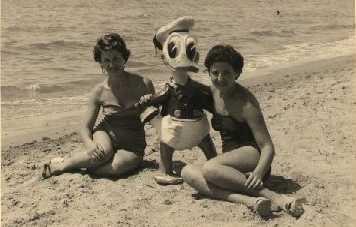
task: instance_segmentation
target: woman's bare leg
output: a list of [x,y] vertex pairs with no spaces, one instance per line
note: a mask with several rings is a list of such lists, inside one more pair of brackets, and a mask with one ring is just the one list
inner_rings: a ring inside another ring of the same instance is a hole
[[295,216],[299,216],[303,213],[301,201],[294,198],[279,194],[268,189],[269,188],[264,188],[257,190],[249,189],[244,185],[247,179],[245,173],[253,171],[257,165],[259,158],[259,153],[255,148],[246,146],[223,154],[207,162],[203,167],[202,172],[205,179],[210,183],[223,189],[254,196],[264,197],[270,199],[272,203],[273,210],[283,209]]
[[266,216],[270,215],[271,211],[271,201],[267,199],[259,197],[253,197],[237,193],[219,188],[207,182],[204,177],[200,169],[196,167],[191,165],[186,165],[183,169],[181,174],[185,182],[202,194],[215,199],[218,199],[234,203],[238,203],[243,204],[253,210],[257,213],[262,216]]
[[97,144],[102,148],[102,152],[98,153],[98,151],[91,151],[77,152],[73,154],[69,157],[64,158],[62,162],[54,162],[50,164],[51,172],[53,175],[57,175],[66,172],[83,168],[94,168],[99,166],[108,161],[113,157],[114,153],[112,146],[111,140],[108,134],[104,131],[96,131],[93,136],[93,141]]
[[258,151],[255,148],[246,146],[229,152],[224,153],[209,161],[204,164],[202,171],[205,179],[210,183],[217,185],[221,188],[229,190],[234,188],[234,191],[246,194],[255,195],[256,197],[256,191],[250,190],[244,185],[247,179],[245,173],[253,171],[257,165],[260,155]]
[[143,159],[143,155],[134,152],[121,149],[117,150],[112,160],[105,164],[96,168],[90,170],[91,173],[97,176],[104,177],[118,177],[127,173],[139,167]]
[[201,142],[198,146],[203,152],[208,161],[209,160],[217,156],[217,154],[215,146],[210,136],[210,134],[208,134]]

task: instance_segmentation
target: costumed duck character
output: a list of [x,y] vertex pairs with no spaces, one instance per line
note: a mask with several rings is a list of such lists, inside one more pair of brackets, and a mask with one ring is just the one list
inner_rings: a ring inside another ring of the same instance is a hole
[[[204,109],[212,112],[213,104],[213,100],[210,94],[210,88],[190,78],[188,72],[198,72],[198,66],[199,54],[197,48],[197,40],[189,33],[194,24],[193,18],[189,17],[181,17],[165,26],[161,27],[155,35],[153,41],[156,49],[160,50],[162,59],[165,65],[167,65],[171,71],[171,78],[162,91],[153,96],[148,95],[141,98],[140,106],[146,109],[141,116],[146,121],[150,121],[159,133],[160,143],[160,171],[165,176],[159,175],[154,177],[157,183],[162,184],[177,184],[182,182],[182,178],[172,176],[173,172],[172,167],[172,158],[174,150],[190,149],[198,145],[204,153],[207,159],[215,157],[217,152],[209,134],[210,128]],[[156,113],[160,113],[156,117],[152,118]]]
[[[150,98],[149,101],[145,100],[140,104],[147,106],[161,107],[160,114],[160,119],[156,118],[150,121],[160,134],[160,140],[175,150],[189,149],[200,144],[205,137],[209,136],[209,123],[203,109],[211,111],[212,105],[212,101],[208,87],[196,81],[192,80],[187,72],[199,72],[198,62],[199,58],[199,53],[197,49],[197,39],[190,34],[190,32],[194,24],[194,19],[190,17],[182,17],[160,28],[154,36],[153,40],[156,50],[161,51],[161,56],[164,64],[168,66],[172,72],[172,76],[169,83],[166,83],[165,88],[155,96]],[[149,108],[145,111],[147,116],[156,111]],[[179,127],[179,134],[175,132]],[[146,121],[151,118],[149,116]]]

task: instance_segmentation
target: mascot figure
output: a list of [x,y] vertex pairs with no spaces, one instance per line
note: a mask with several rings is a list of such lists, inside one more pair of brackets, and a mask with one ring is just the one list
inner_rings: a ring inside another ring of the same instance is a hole
[[194,23],[193,17],[181,17],[165,26],[161,27],[154,36],[153,41],[155,48],[159,50],[164,64],[169,68],[171,72],[170,81],[167,83],[162,91],[155,95],[149,95],[142,97],[139,105],[146,109],[143,113],[144,122],[150,121],[160,135],[160,169],[164,176],[156,176],[155,179],[159,184],[174,184],[182,181],[180,178],[173,177],[172,164],[172,157],[174,150],[190,149],[196,146],[200,147],[208,160],[216,155],[215,147],[209,134],[210,127],[204,109],[212,112],[213,106],[213,101],[210,92],[210,88],[194,80],[189,76],[188,72],[199,72],[198,66],[199,54],[197,47],[197,40],[190,33]]

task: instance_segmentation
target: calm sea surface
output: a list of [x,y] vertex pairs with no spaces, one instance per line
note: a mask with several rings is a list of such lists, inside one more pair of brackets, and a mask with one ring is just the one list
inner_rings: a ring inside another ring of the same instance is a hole
[[[191,15],[197,20],[193,32],[198,38],[201,55],[201,65],[208,49],[215,44],[226,43],[233,45],[245,56],[247,65],[244,71],[249,71],[270,66],[299,61],[303,59],[325,57],[345,54],[353,48],[351,38],[354,34],[354,0],[271,0],[267,1],[249,0],[221,0],[217,1],[199,0],[180,0],[176,1],[164,0],[104,0],[100,1],[86,0],[3,0],[1,10],[2,35],[1,40],[1,88],[3,117],[11,118],[14,111],[18,113],[21,109],[28,114],[28,108],[37,105],[71,105],[82,104],[86,99],[86,95],[93,85],[104,78],[99,67],[92,59],[92,48],[98,36],[104,32],[111,31],[120,33],[125,39],[132,52],[129,62],[130,70],[151,78],[156,84],[167,79],[168,71],[153,53],[152,37],[155,30],[166,23],[180,16]],[[203,73],[197,76],[205,77]]]

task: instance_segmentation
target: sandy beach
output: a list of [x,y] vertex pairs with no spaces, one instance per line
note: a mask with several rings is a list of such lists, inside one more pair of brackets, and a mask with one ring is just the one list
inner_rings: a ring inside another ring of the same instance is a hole
[[[61,156],[80,151],[84,147],[77,132],[82,109],[73,112],[59,113],[41,118],[37,118],[37,122],[25,117],[11,122],[3,122],[3,139],[1,161],[1,224],[5,226],[192,226],[354,226],[356,222],[353,214],[356,209],[356,182],[353,174],[356,168],[354,145],[356,141],[356,123],[352,116],[356,109],[355,76],[356,55],[349,55],[293,65],[284,65],[280,68],[253,72],[254,76],[243,75],[241,83],[250,89],[259,100],[276,148],[276,155],[272,168],[271,188],[276,191],[305,198],[305,213],[298,220],[282,212],[276,213],[265,221],[243,206],[199,197],[187,184],[163,187],[156,184],[152,178],[158,167],[157,139],[153,129],[147,125],[147,145],[145,160],[140,170],[122,179],[99,179],[91,177],[84,172],[65,174],[45,180],[38,180],[43,163],[57,156]],[[175,153],[175,168],[178,173],[184,163],[202,164],[205,160],[202,153],[196,148]],[[213,139],[220,153],[221,143],[217,132],[212,131]]]

